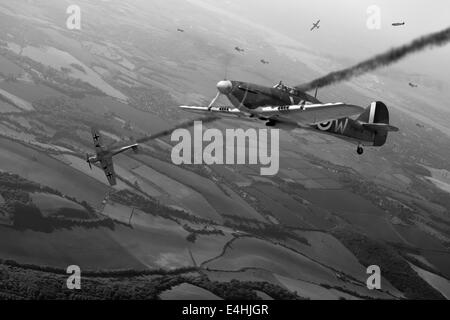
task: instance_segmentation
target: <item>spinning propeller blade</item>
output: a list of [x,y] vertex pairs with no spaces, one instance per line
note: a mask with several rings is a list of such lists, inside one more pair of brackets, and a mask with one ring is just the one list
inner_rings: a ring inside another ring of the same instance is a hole
[[220,97],[221,93],[219,92],[217,92],[217,94],[212,100],[208,106],[208,109],[210,109],[218,99]]

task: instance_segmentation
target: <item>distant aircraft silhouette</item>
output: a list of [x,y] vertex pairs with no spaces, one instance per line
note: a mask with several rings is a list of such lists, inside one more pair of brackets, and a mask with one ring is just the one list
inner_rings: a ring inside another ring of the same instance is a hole
[[405,22],[400,22],[402,23],[396,22],[398,23],[392,23],[392,26],[401,26],[405,25]]
[[315,23],[313,23],[313,28],[312,26],[311,31],[313,31],[315,29],[319,29],[320,27],[319,22],[320,24],[320,20],[319,20]]

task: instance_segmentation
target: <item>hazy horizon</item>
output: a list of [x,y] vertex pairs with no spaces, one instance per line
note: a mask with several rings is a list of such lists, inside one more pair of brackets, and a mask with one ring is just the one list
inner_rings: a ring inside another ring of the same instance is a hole
[[[260,0],[229,0],[221,2],[210,0],[202,0],[202,2],[212,4],[255,23],[260,24],[300,42],[318,52],[354,62],[358,62],[395,46],[405,44],[418,37],[447,28],[450,5],[449,1],[439,0],[430,2],[421,0],[412,1],[400,0],[393,1],[381,0],[356,0],[330,1],[324,0],[312,1],[280,0],[274,5],[272,1]],[[449,81],[450,77],[443,65],[449,62],[450,52],[450,45],[432,50],[428,50],[405,59],[394,66],[410,73],[419,73],[437,77],[441,80]],[[378,5],[381,10],[381,30],[370,30],[365,26],[369,15],[365,12],[370,5]],[[320,30],[310,31],[311,24],[320,19]],[[406,26],[392,27],[392,22],[405,22]]]

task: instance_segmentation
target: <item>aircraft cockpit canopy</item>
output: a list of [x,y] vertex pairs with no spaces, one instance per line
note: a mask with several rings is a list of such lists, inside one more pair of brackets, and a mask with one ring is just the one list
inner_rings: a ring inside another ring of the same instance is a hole
[[282,81],[281,81],[276,85],[273,87],[284,92],[286,92],[292,95],[296,95],[298,94],[297,90],[291,87],[284,85]]

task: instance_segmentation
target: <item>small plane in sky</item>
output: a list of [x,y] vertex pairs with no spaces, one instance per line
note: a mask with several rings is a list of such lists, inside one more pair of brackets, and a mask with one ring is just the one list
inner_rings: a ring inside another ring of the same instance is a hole
[[320,27],[319,23],[320,23],[321,20],[319,20],[315,23],[313,23],[313,25],[311,29],[312,32],[314,29],[319,29]]
[[86,153],[86,160],[92,171],[92,164],[99,163],[107,178],[110,185],[113,186],[117,184],[116,179],[113,163],[113,156],[117,155],[131,149],[136,153],[138,148],[138,143],[135,143],[115,148],[107,148],[103,143],[103,139],[101,134],[99,130],[95,128],[91,128],[91,132],[94,143],[95,151],[96,154],[93,156]]
[[237,51],[241,53],[246,51],[245,50],[237,46],[235,48],[236,52]]
[[264,59],[262,59],[259,61],[263,64],[269,64],[269,62]]
[[182,33],[186,32],[182,29],[178,28],[177,31]]
[[405,25],[405,22],[395,22],[397,23],[392,23],[392,26],[401,26]]
[[89,166],[92,171],[92,165],[99,164],[101,168],[104,172],[108,181],[111,186],[115,186],[117,184],[113,161],[113,157],[119,154],[127,151],[131,149],[136,153],[138,152],[139,145],[146,142],[160,138],[169,134],[177,129],[191,127],[195,121],[200,121],[207,122],[216,121],[218,117],[205,117],[200,119],[188,121],[174,127],[146,137],[137,140],[133,143],[128,143],[122,146],[111,146],[107,147],[104,145],[101,133],[97,128],[92,128],[91,131],[95,149],[95,155],[86,154],[86,161],[89,165]]
[[[367,108],[340,102],[336,103],[323,103],[317,99],[317,89],[314,96],[295,88],[286,86],[281,82],[272,87],[263,86],[246,82],[223,80],[217,84],[218,93],[207,107],[199,106],[180,106],[181,109],[192,112],[217,114],[223,117],[236,117],[251,121],[264,121],[267,127],[277,127],[290,130],[297,128],[302,128],[328,134],[332,134],[358,145],[357,152],[360,156],[363,152],[363,146],[381,146],[385,144],[389,132],[399,130],[389,124],[389,113],[385,104],[381,102],[374,102]],[[226,96],[233,106],[213,106],[221,95]]]
[[409,82],[409,86],[413,88],[417,88],[419,86],[413,83]]

